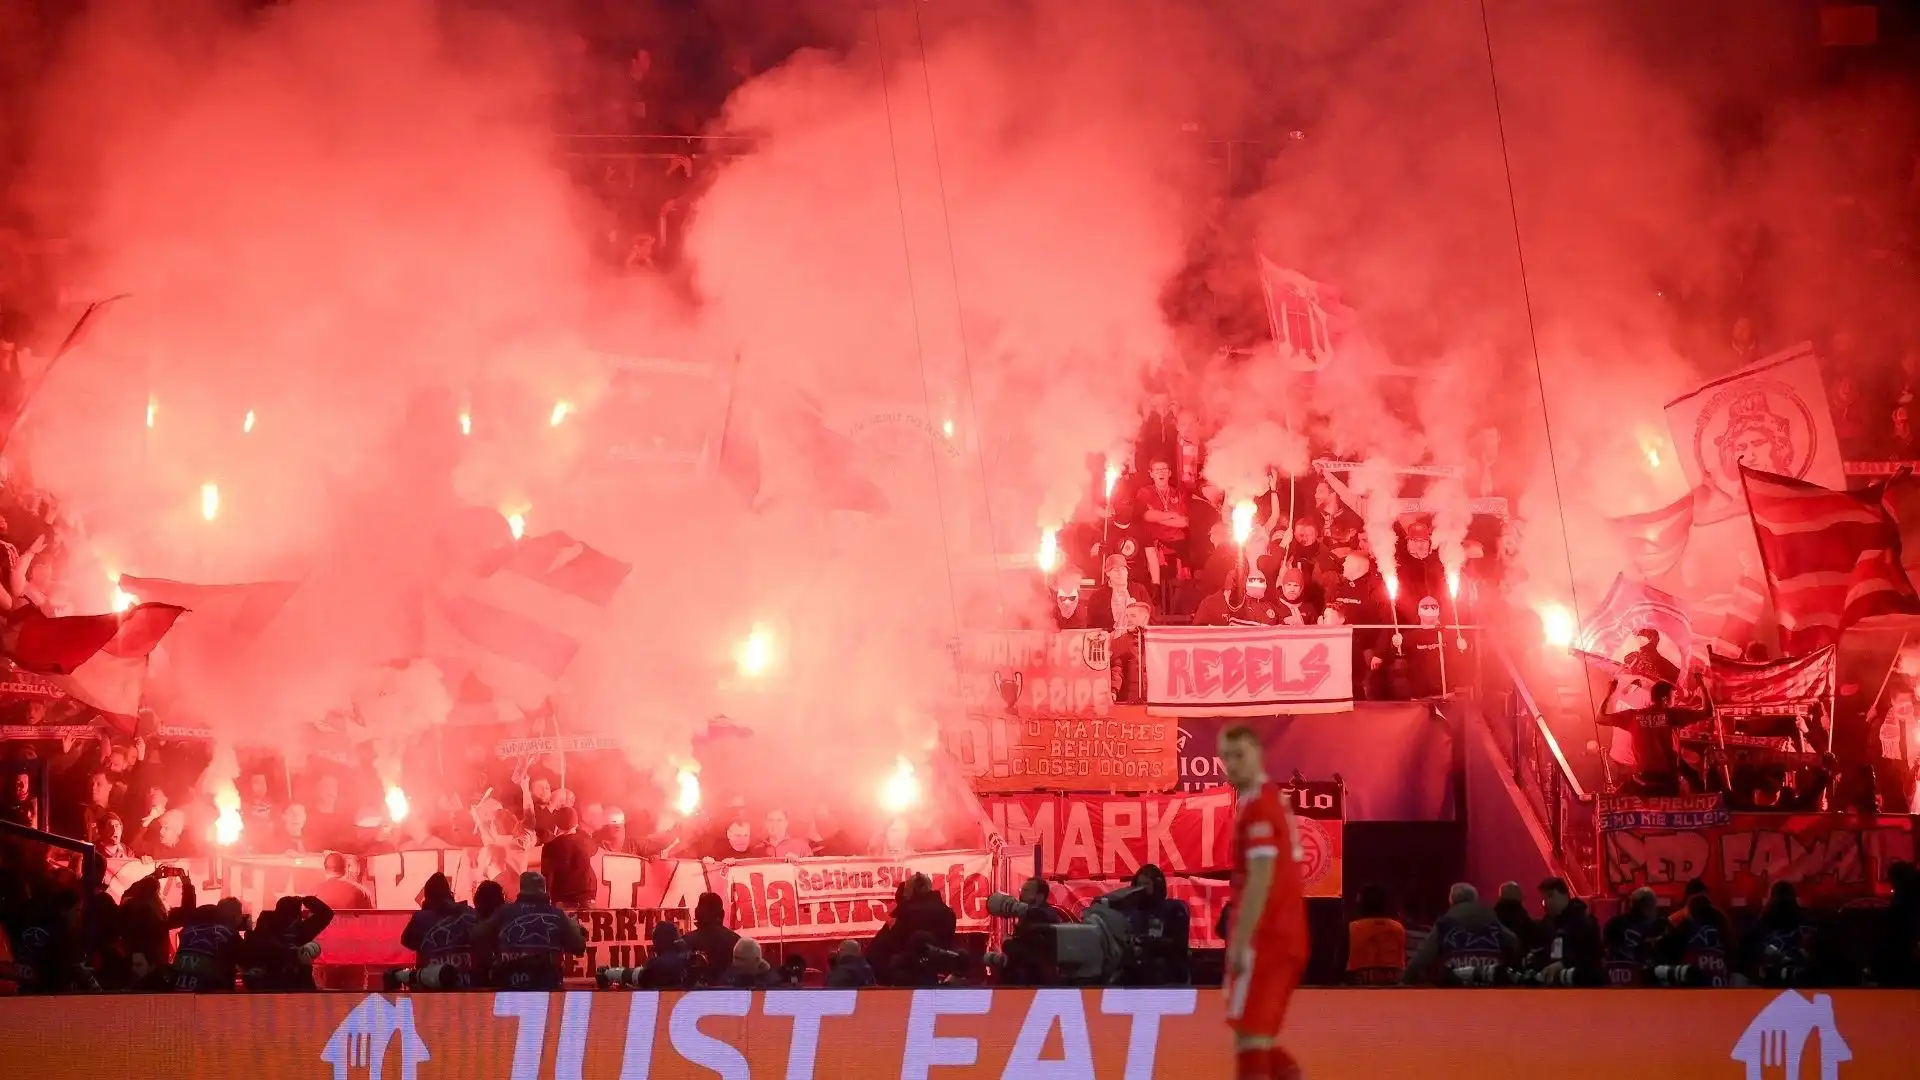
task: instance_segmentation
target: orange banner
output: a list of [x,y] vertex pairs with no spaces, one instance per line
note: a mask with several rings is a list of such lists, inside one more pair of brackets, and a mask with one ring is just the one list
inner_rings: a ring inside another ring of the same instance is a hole
[[[1193,989],[967,990],[540,994],[136,996],[0,1001],[0,1031],[20,1075],[46,1080],[162,1075],[187,1080],[413,1080],[489,1076],[550,1080],[897,1077],[908,1080],[1019,1076],[1183,1078],[1231,1075],[1232,1063],[1218,991]],[[1339,990],[1301,992],[1292,1002],[1285,1043],[1315,1078],[1406,1076],[1443,1080],[1549,1073],[1558,1080],[1613,1080],[1638,1074],[1674,1080],[1783,1076],[1789,1080],[1902,1080],[1912,1075],[1912,1018],[1920,1015],[1920,992],[1844,990],[1831,995],[1765,991]]]

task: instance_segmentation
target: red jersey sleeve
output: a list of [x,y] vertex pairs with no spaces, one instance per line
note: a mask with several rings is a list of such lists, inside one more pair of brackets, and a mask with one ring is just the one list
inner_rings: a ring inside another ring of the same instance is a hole
[[1292,817],[1273,785],[1268,783],[1257,795],[1243,803],[1237,816],[1233,900],[1238,905],[1248,863],[1255,859],[1272,858],[1274,870],[1265,908],[1255,934],[1272,950],[1292,952],[1306,948],[1303,887],[1300,866],[1304,856]]

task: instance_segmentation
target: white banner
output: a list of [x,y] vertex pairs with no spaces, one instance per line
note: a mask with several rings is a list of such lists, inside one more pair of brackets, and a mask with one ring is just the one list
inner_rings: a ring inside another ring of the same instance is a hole
[[613,736],[578,735],[535,737],[506,740],[495,744],[496,757],[502,760],[511,760],[535,755],[619,749],[623,746],[623,740]]
[[1255,715],[1346,710],[1352,706],[1352,628],[1344,626],[1201,627],[1149,626],[1144,633],[1145,696],[1148,712],[1164,715]]
[[871,937],[890,918],[896,887],[916,873],[924,873],[956,914],[958,932],[978,932],[990,929],[985,899],[995,888],[995,860],[989,851],[916,854],[899,858],[869,857],[822,857],[794,860],[740,860],[725,865],[730,927],[764,942]]
[[1738,468],[1741,462],[1755,469],[1801,479],[1838,490],[1845,488],[1845,474],[1816,356],[1811,343],[1802,343],[1753,363],[1669,402],[1665,409],[1671,436],[1689,484],[1696,488],[1695,525],[1701,525],[1747,514]]

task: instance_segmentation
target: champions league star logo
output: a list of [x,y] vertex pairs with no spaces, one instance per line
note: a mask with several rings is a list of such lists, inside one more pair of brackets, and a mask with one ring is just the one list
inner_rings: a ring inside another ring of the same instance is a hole
[[1796,478],[1806,477],[1819,451],[1819,435],[1811,409],[1793,387],[1772,380],[1744,380],[1709,399],[1699,413],[1692,439],[1692,450],[1704,488],[1697,519],[1704,523],[1742,513],[1745,504],[1740,475],[1740,466]]

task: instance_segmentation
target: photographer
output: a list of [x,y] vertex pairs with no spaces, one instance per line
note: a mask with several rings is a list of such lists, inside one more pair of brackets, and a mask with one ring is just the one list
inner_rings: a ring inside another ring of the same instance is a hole
[[1044,878],[1029,878],[1022,886],[1017,901],[1024,906],[1003,944],[1004,962],[999,964],[999,982],[1003,985],[1028,986],[1051,985],[1057,981],[1056,949],[1051,928],[1068,920],[1048,902],[1049,888]]
[[1528,960],[1529,973],[1542,985],[1565,986],[1596,986],[1602,983],[1603,975],[1601,938],[1598,925],[1585,902],[1571,896],[1567,882],[1554,876],[1543,881],[1539,888],[1543,899],[1544,915],[1541,925],[1544,946],[1533,951]]
[[1686,986],[1725,986],[1729,969],[1728,956],[1732,935],[1726,916],[1716,908],[1704,884],[1689,883],[1687,902],[1656,949],[1655,982],[1663,985]]
[[1493,982],[1519,957],[1519,942],[1515,935],[1502,925],[1492,910],[1479,901],[1476,887],[1460,882],[1449,890],[1449,908],[1437,921],[1406,968],[1404,979],[1408,984],[1431,983],[1445,987]]
[[251,921],[243,912],[238,898],[226,897],[215,904],[198,906],[184,921],[175,955],[172,985],[177,992],[230,992],[234,990],[239,968],[242,932],[251,930]]
[[417,954],[411,978],[399,980],[422,989],[462,989],[473,985],[476,968],[472,934],[480,918],[469,904],[455,900],[450,882],[444,873],[434,873],[424,884],[420,910],[411,917],[401,936],[401,944]]
[[489,983],[498,989],[556,991],[562,988],[566,955],[585,955],[586,935],[580,924],[551,901],[543,875],[529,870],[521,874],[518,900],[507,904],[476,925],[472,939],[493,956]]
[[[128,888],[121,904],[122,935],[130,955],[141,954],[154,969],[164,968],[172,959],[172,931],[183,928],[195,909],[196,893],[189,875],[180,867],[160,866],[151,874]],[[181,905],[169,912],[161,895],[165,881],[170,878],[179,878],[181,887]]]
[[1788,988],[1805,985],[1813,966],[1814,925],[1797,902],[1797,896],[1791,883],[1779,881],[1772,885],[1768,902],[1759,920],[1740,942],[1738,971],[1755,984],[1773,988]]
[[741,936],[725,925],[725,902],[718,893],[707,892],[700,895],[696,902],[694,913],[695,928],[683,938],[691,954],[689,973],[690,985],[709,985],[731,964],[734,948]]
[[826,984],[829,988],[846,989],[856,989],[872,987],[876,982],[873,970],[861,952],[858,941],[843,940],[831,958]]
[[779,987],[784,983],[781,975],[773,970],[765,959],[759,943],[752,938],[742,937],[736,943],[732,961],[718,981],[718,985],[734,989],[767,989]]
[[1145,986],[1185,985],[1191,982],[1190,949],[1190,912],[1185,903],[1169,898],[1165,875],[1155,864],[1142,865],[1131,883],[1142,892],[1124,903],[1133,947],[1133,956],[1122,976],[1122,985]]
[[894,919],[876,935],[868,950],[868,958],[882,984],[896,986],[931,986],[937,982],[942,971],[951,971],[957,962],[952,951],[956,932],[957,917],[935,890],[926,874],[916,873],[897,890]]
[[334,913],[324,902],[313,896],[299,897],[280,897],[272,910],[262,914],[254,928],[248,933],[242,951],[248,988],[275,991],[316,990],[312,966],[320,951],[316,938],[331,923]]
[[1655,958],[1655,949],[1668,924],[1660,916],[1658,899],[1652,888],[1640,887],[1633,892],[1626,908],[1607,922],[1603,931],[1607,984],[1614,987],[1636,986],[1644,982]]
[[72,890],[61,890],[52,896],[36,917],[23,928],[14,944],[14,961],[22,993],[50,994],[101,989],[91,971],[86,967],[80,935],[82,904],[80,894]]

